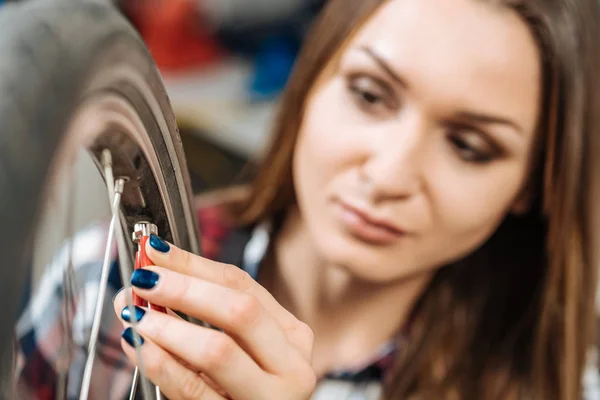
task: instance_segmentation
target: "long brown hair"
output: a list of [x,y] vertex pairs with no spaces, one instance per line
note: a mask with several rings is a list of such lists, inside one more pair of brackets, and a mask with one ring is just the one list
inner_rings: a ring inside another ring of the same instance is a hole
[[[417,398],[436,399],[528,398],[575,400],[581,396],[581,379],[586,350],[591,342],[599,242],[600,124],[599,91],[594,75],[598,73],[600,51],[599,12],[596,0],[511,0],[500,2],[518,12],[528,24],[539,45],[542,56],[544,94],[539,126],[540,148],[530,186],[536,195],[529,213],[519,217],[509,216],[485,244],[461,261],[441,268],[414,308],[410,342],[403,350],[394,373],[386,386],[386,397],[393,399]],[[269,218],[279,222],[296,200],[291,172],[293,152],[309,92],[327,66],[352,35],[386,0],[330,0],[307,40],[282,100],[271,147],[257,171],[247,198],[242,202],[238,216],[243,223],[252,223]]]

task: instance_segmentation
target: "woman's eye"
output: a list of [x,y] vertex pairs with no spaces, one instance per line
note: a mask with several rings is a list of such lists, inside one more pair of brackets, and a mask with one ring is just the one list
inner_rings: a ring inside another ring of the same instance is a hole
[[369,104],[370,104],[374,105],[378,103],[383,99],[375,93],[374,93],[366,91],[361,91],[360,89],[356,89],[356,91],[357,95],[361,97],[361,100]]
[[477,138],[473,138],[478,134],[471,134],[470,138],[465,136],[455,135],[450,135],[450,140],[459,157],[465,161],[475,163],[486,163],[492,160],[495,156],[496,151],[491,144],[487,143],[485,139]]
[[379,114],[392,111],[396,106],[396,101],[390,93],[390,89],[385,87],[384,84],[372,78],[365,76],[355,76],[348,79],[348,88],[353,98],[359,107],[366,112]]

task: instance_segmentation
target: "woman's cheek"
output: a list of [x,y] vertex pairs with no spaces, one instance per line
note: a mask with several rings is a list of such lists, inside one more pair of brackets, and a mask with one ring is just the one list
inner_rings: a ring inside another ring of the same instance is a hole
[[432,231],[433,247],[447,253],[444,258],[454,258],[463,256],[473,251],[484,243],[495,231],[510,211],[512,205],[518,196],[520,179],[518,168],[504,168],[499,166],[499,168],[490,168],[479,173],[456,173],[449,169],[437,171],[437,177],[431,177],[431,200],[435,221]]
[[334,80],[322,87],[309,99],[299,136],[296,151],[296,155],[313,163],[314,170],[318,166],[319,174],[324,175],[354,163],[369,145],[364,141],[369,139],[364,130],[365,126],[356,123],[358,110],[352,108],[344,97],[343,89],[340,82]]

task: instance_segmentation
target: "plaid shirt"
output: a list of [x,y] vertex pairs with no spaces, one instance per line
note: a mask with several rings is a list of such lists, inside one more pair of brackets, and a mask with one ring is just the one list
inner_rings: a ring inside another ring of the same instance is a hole
[[[75,277],[74,281],[75,297],[73,304],[66,304],[64,293],[64,278],[68,260],[69,247],[63,248],[55,257],[44,273],[33,297],[29,299],[16,327],[17,347],[17,393],[20,399],[78,399],[87,352],[87,344],[91,329],[107,235],[107,224],[97,224],[77,234],[74,240],[71,260]],[[125,356],[120,346],[122,325],[113,312],[112,298],[122,286],[117,262],[113,261],[111,267],[100,329],[89,399],[126,399],[130,389],[134,368]],[[260,264],[268,245],[270,237],[268,225],[259,225],[245,235],[239,230],[233,230],[223,224],[219,208],[204,208],[197,213],[202,235],[203,255],[208,258],[223,261],[236,252],[241,255],[241,260],[236,264],[256,278]],[[391,343],[385,345],[371,358],[346,371],[334,371],[321,380],[313,396],[313,400],[353,399],[358,400],[371,400],[380,397],[382,379],[392,362],[395,349]],[[66,374],[68,385],[60,395],[59,383]],[[71,351],[64,345],[67,337],[72,337]]]

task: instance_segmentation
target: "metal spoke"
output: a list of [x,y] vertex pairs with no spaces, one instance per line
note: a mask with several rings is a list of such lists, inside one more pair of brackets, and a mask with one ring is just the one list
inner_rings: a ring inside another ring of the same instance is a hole
[[[138,342],[137,325],[137,320],[132,317],[134,335],[137,354],[138,365],[135,370],[130,395],[130,400],[135,398],[137,387],[141,381],[142,385],[144,398],[149,399],[150,388],[150,384],[143,372],[143,365],[141,362],[141,353],[139,347],[141,345],[141,341]],[[152,233],[157,234],[157,228],[153,224],[146,222],[140,222],[135,225],[132,237],[134,242],[138,244],[137,252],[141,255],[142,249],[140,241],[141,236],[147,236]],[[126,290],[127,296],[128,307],[131,315],[135,315],[133,302],[130,290]],[[162,398],[159,387],[155,385],[155,395],[157,400],[161,400]],[[137,260],[136,262],[136,269],[137,267]],[[129,281],[126,283],[129,285]]]
[[[132,382],[129,398],[129,400],[134,400],[137,392],[137,389],[139,381],[140,372],[138,367],[136,365]],[[136,314],[131,314],[134,315]]]
[[[127,244],[127,239],[121,225],[121,220],[117,217],[115,224],[115,229],[117,236],[117,240],[120,276],[126,298],[126,303],[131,315],[136,315],[134,308],[130,280],[133,267],[128,256],[129,252]],[[143,365],[140,345],[141,341],[137,329],[137,321],[132,320],[131,323],[134,334],[134,339],[137,362],[138,365],[135,369],[130,392],[129,399],[134,400],[137,393],[137,389],[140,382],[140,367],[143,371]],[[112,166],[112,153],[107,149],[102,152],[102,162],[105,174],[105,178],[109,192],[109,198],[112,204],[114,197],[114,191],[110,183],[113,182],[114,176]],[[141,383],[142,394],[145,399],[151,399],[151,392],[150,383],[142,376]]]
[[115,183],[115,194],[112,206],[112,216],[109,229],[101,276],[100,284],[96,304],[88,349],[88,355],[85,366],[83,380],[80,395],[80,400],[87,399],[91,381],[91,376],[95,355],[96,348],[103,308],[108,279],[111,256],[115,233],[115,226],[118,220],[120,203],[125,181],[124,179],[118,179]]
[[[141,350],[141,339],[138,333],[137,326],[137,320],[133,317],[130,322],[132,328],[136,353],[137,365],[135,369],[130,392],[129,400],[134,400],[136,395],[138,386],[141,386],[142,394],[144,399],[151,399],[151,386],[147,379],[144,377],[143,370],[144,372]],[[126,268],[125,264],[119,262],[121,278],[124,286],[124,291],[126,298],[126,303],[130,313],[130,315],[135,316],[136,314],[133,302],[131,286],[130,282],[132,269],[130,270]],[[160,400],[159,396],[156,400]]]

